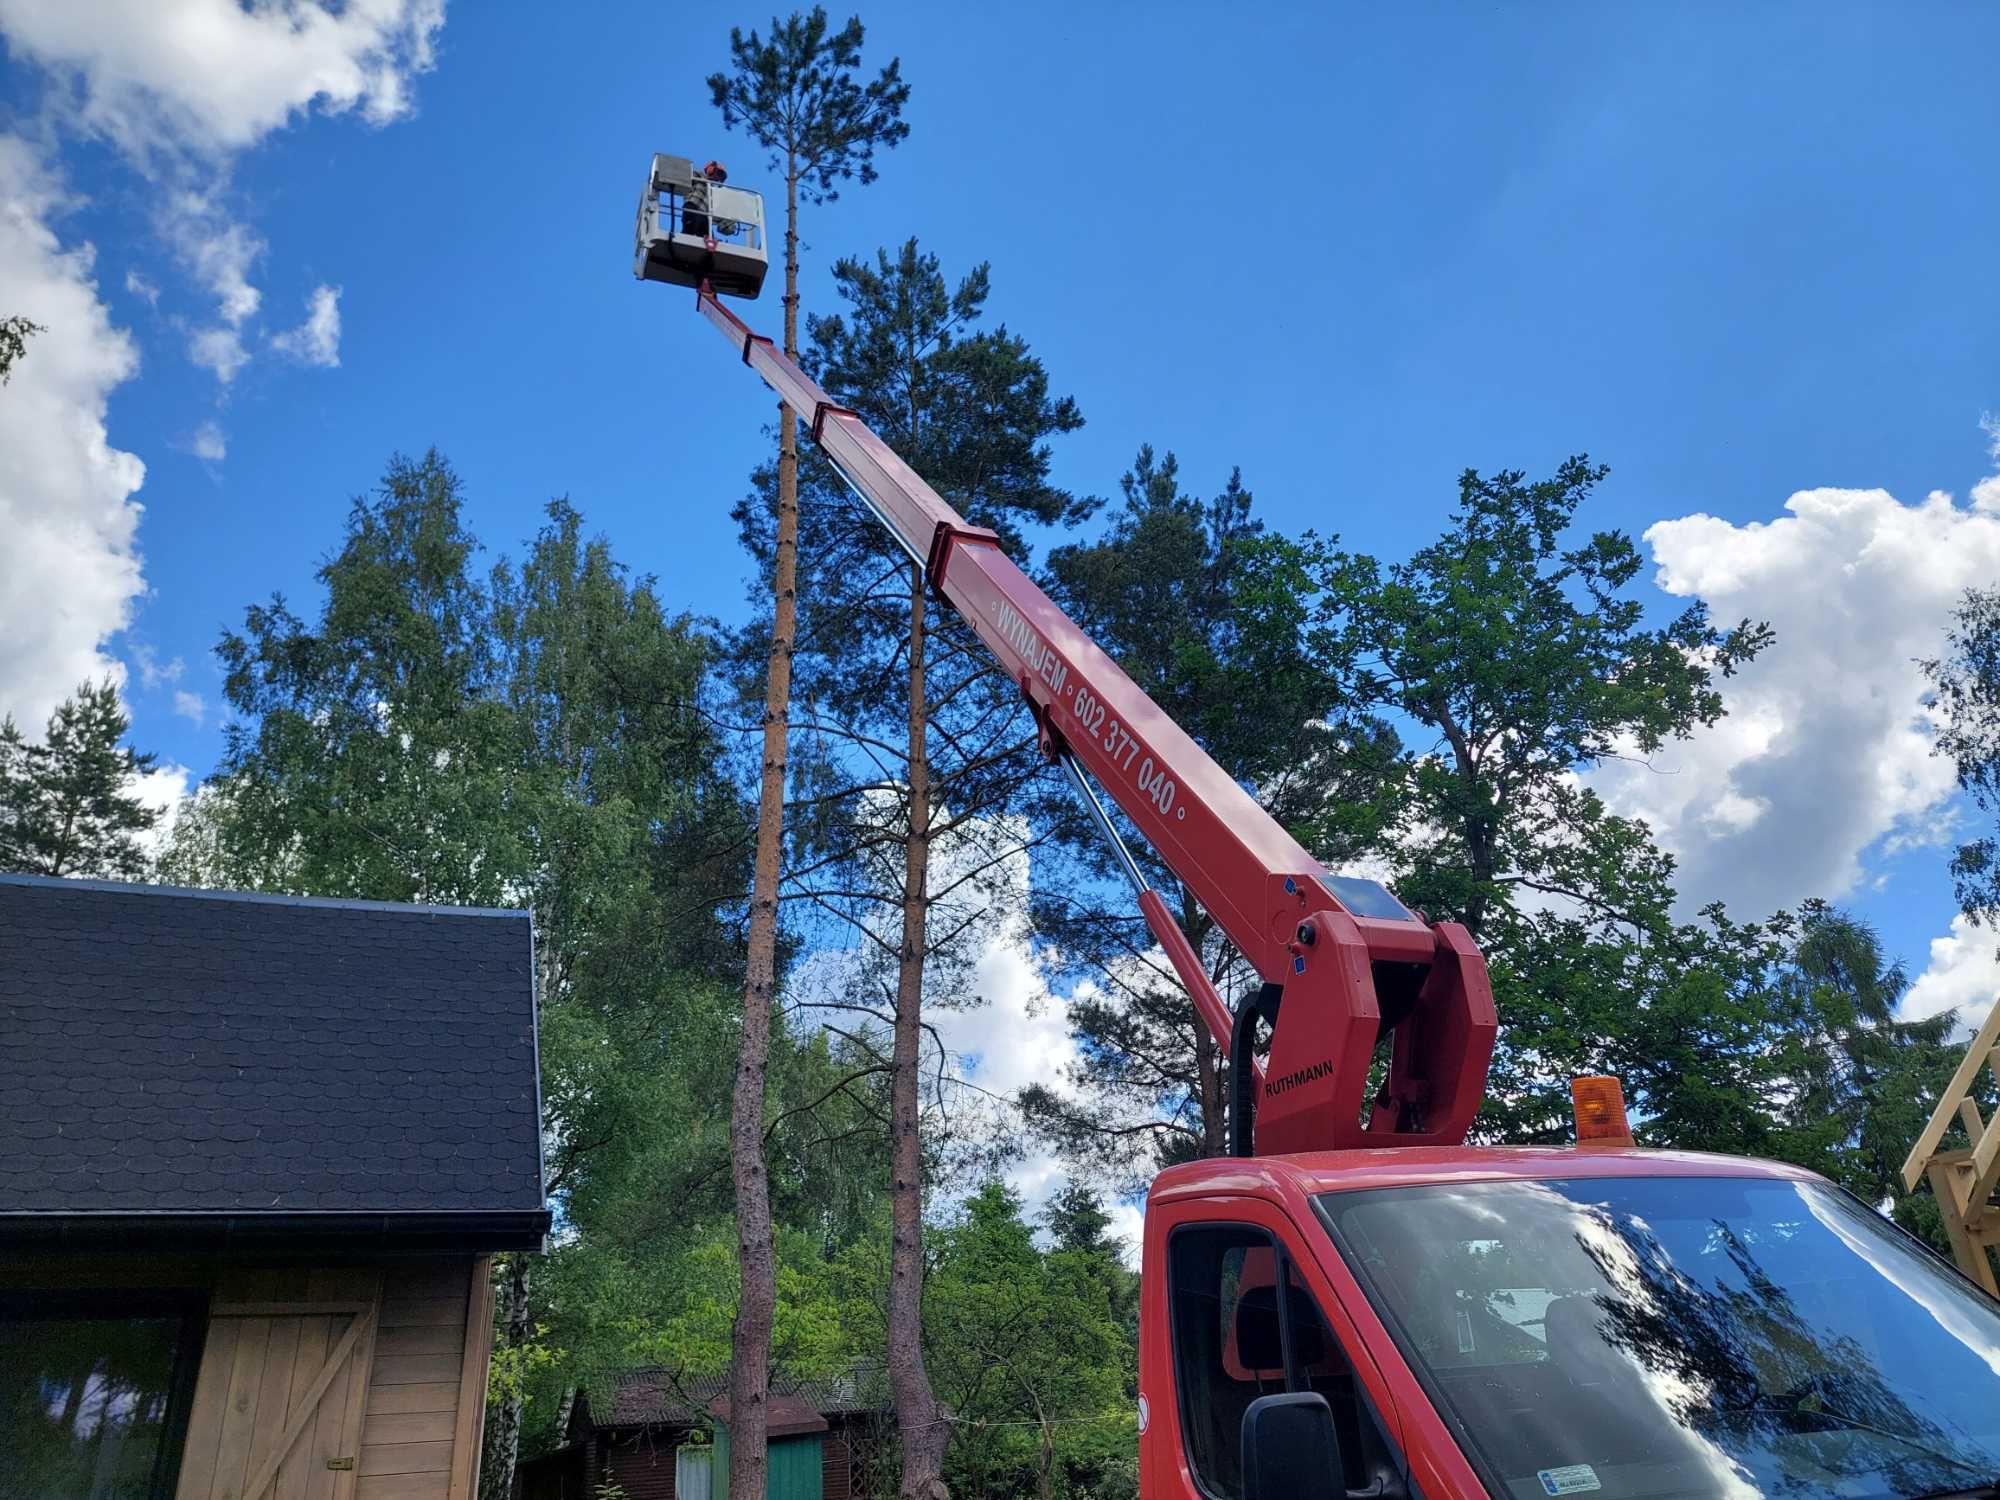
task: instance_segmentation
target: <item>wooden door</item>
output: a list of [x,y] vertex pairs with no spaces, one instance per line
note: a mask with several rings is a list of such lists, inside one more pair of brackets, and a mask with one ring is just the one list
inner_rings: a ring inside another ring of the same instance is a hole
[[368,1269],[229,1272],[222,1280],[209,1309],[210,1320],[183,1453],[176,1500],[354,1500],[362,1429],[380,1300],[380,1272]]

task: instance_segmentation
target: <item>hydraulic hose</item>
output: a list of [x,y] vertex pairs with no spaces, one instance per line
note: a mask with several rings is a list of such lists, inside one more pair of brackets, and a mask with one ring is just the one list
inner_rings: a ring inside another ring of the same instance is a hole
[[1255,1082],[1254,1049],[1256,1022],[1261,1019],[1268,1026],[1275,1026],[1284,987],[1267,982],[1243,998],[1236,1009],[1231,1030],[1228,1151],[1231,1156],[1249,1157],[1254,1155]]

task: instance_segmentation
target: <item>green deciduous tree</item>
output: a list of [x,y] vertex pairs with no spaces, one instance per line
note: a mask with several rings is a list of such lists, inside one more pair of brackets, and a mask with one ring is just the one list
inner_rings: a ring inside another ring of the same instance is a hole
[[[318,572],[327,600],[317,622],[302,621],[280,595],[246,610],[243,630],[224,632],[217,649],[234,718],[226,728],[208,833],[217,859],[235,883],[322,895],[491,906],[514,904],[532,865],[531,834],[515,791],[521,737],[505,700],[488,584],[472,566],[479,544],[464,525],[459,480],[434,451],[421,460],[393,459],[377,494],[354,501],[342,547]],[[194,856],[183,844],[169,864]]]
[[40,744],[27,739],[10,715],[0,719],[0,870],[51,876],[133,878],[144,874],[149,859],[141,837],[155,826],[159,814],[138,797],[134,783],[157,763],[155,755],[137,753],[124,743],[130,726],[113,680],[85,683],[51,713]]
[[[1959,786],[1991,823],[2000,818],[2000,589],[1968,589],[1953,612],[1943,654],[1922,664],[1932,689],[1939,725],[1935,751],[1954,762]],[[1974,923],[1991,924],[2000,916],[2000,835],[1991,826],[1957,846],[1950,867],[1959,906]]]
[[[761,773],[741,1041],[731,1110],[733,1174],[742,1286],[730,1395],[734,1424],[729,1485],[739,1495],[761,1494],[765,1486],[769,1346],[775,1294],[775,1264],[767,1169],[761,1151],[771,1008],[776,996],[779,892],[796,604],[798,536],[796,415],[786,407],[780,410],[771,625],[765,657]],[[773,21],[769,38],[732,28],[731,67],[708,78],[713,101],[728,127],[744,129],[765,151],[785,182],[783,349],[797,355],[799,200],[816,203],[833,200],[843,180],[873,181],[875,151],[896,146],[909,132],[900,115],[909,94],[895,58],[871,81],[861,77],[862,24],[857,16],[835,33],[822,6]]]
[[[669,616],[648,580],[631,578],[568,502],[556,502],[521,558],[481,571],[457,476],[437,454],[392,463],[379,491],[354,503],[341,544],[319,573],[326,600],[309,619],[279,600],[253,608],[221,645],[234,712],[222,765],[179,826],[166,865],[207,882],[325,895],[527,906],[535,909],[550,1189],[578,1234],[579,1268],[561,1267],[537,1293],[522,1259],[503,1268],[500,1316],[508,1381],[492,1418],[487,1483],[504,1494],[529,1395],[636,1348],[699,1302],[691,1248],[728,1229],[728,1061],[737,1040],[726,991],[741,978],[740,933],[750,828],[707,702],[713,647],[694,622]],[[828,1163],[774,1118],[780,1202],[819,1217]],[[779,1032],[773,1049],[779,1113],[819,1089],[831,1065]]]
[[1313,545],[1308,566],[1317,582],[1314,654],[1340,672],[1359,704],[1422,729],[1393,843],[1402,899],[1434,918],[1463,921],[1488,955],[1503,1031],[1486,1122],[1511,1137],[1540,1137],[1567,1125],[1566,1076],[1601,1051],[1651,990],[1673,983],[1683,962],[1670,914],[1672,863],[1643,826],[1612,814],[1578,777],[1610,756],[1644,756],[1717,720],[1724,711],[1718,682],[1770,643],[1769,628],[1748,621],[1718,629],[1698,602],[1662,626],[1649,627],[1631,587],[1643,564],[1629,537],[1611,530],[1574,535],[1577,514],[1607,471],[1575,457],[1542,482],[1515,472],[1460,477],[1458,504],[1442,537],[1401,564]]
[[1120,1320],[1103,1250],[1036,1247],[1018,1197],[1002,1183],[990,1180],[933,1236],[936,1262],[926,1309],[926,1344],[957,1423],[952,1467],[958,1492],[985,1495],[1033,1494],[1051,1500],[1059,1487],[1069,1492],[1117,1489],[1104,1481],[1131,1450],[1134,1434],[1125,1373],[1135,1354]]

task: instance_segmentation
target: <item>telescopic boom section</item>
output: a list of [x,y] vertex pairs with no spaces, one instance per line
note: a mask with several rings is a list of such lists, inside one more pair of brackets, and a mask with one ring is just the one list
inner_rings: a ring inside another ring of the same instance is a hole
[[[769,339],[754,334],[704,285],[697,306],[802,421],[822,450],[908,555],[923,567],[933,592],[956,609],[1019,685],[1039,728],[1043,752],[1076,772],[1079,765],[1104,789],[1260,975],[1265,986],[1245,1003],[1273,1025],[1268,1057],[1260,1066],[1240,1040],[1250,1029],[1218,996],[1199,957],[1160,897],[1125,859],[1146,919],[1224,1055],[1233,1057],[1236,1149],[1258,1154],[1394,1144],[1454,1144],[1462,1141],[1481,1099],[1496,1028],[1485,963],[1462,926],[1423,923],[1378,883],[1330,875],[1004,554],[994,533],[968,523],[851,411],[839,406]],[[1393,1036],[1386,1083],[1364,1107],[1370,1061],[1382,1036]]]

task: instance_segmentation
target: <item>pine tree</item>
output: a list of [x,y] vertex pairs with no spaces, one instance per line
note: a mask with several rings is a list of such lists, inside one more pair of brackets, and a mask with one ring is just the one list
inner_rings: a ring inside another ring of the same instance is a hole
[[[731,1113],[732,1175],[736,1199],[741,1287],[730,1381],[732,1424],[729,1488],[735,1495],[760,1495],[766,1488],[769,1361],[776,1296],[776,1267],[768,1175],[763,1142],[770,1016],[776,988],[779,892],[796,602],[798,453],[796,416],[787,407],[780,412],[777,519],[771,632],[768,646],[763,718],[763,750],[741,1041]],[[909,131],[899,117],[909,94],[895,59],[866,84],[859,77],[863,28],[858,16],[832,34],[824,8],[772,21],[770,38],[732,29],[731,67],[708,78],[712,99],[727,126],[744,128],[783,173],[786,195],[783,348],[798,353],[798,204],[831,202],[845,179],[874,180],[874,151],[896,145]]]
[[1087,1184],[1071,1179],[1053,1194],[1043,1212],[1043,1222],[1059,1250],[1096,1254],[1111,1252],[1113,1243],[1108,1233],[1110,1217],[1103,1207],[1100,1195]]
[[1774,981],[1784,1039],[1782,1061],[1773,1068],[1772,1107],[1780,1133],[1775,1155],[1817,1169],[1871,1204],[1895,1203],[1897,1219],[1913,1228],[1912,1209],[1899,1174],[1911,1143],[1922,1131],[1937,1093],[1956,1067],[1961,1050],[1950,1042],[1958,1017],[1949,1011],[1919,1021],[1898,1018],[1910,978],[1903,964],[1887,960],[1875,929],[1851,914],[1817,901],[1807,903],[1800,913],[1794,941]]
[[[889,1363],[903,1452],[903,1494],[916,1497],[937,1491],[951,1427],[927,1376],[922,1342],[924,1146],[919,1111],[923,1005],[958,995],[976,937],[991,933],[987,899],[1026,855],[1005,812],[1042,769],[1018,694],[965,626],[927,597],[921,573],[854,503],[827,464],[815,455],[802,494],[816,544],[807,568],[799,679],[813,713],[806,727],[822,748],[799,832],[806,855],[791,879],[793,893],[846,922],[879,960],[890,1042],[892,1256],[888,1327]],[[1022,339],[1003,328],[979,327],[991,284],[984,264],[953,281],[914,240],[868,259],[845,258],[834,267],[844,311],[811,321],[809,358],[831,398],[852,408],[962,515],[996,530],[1019,556],[1023,523],[1059,524],[1082,513],[1080,502],[1049,482],[1048,438],[1081,425],[1074,401],[1050,395],[1047,373]],[[750,549],[767,568],[773,560],[770,475],[737,513]]]
[[146,872],[148,857],[141,837],[155,826],[160,815],[138,797],[133,784],[156,765],[157,756],[135,752],[123,743],[131,726],[112,679],[84,683],[50,715],[42,743],[29,742],[10,715],[0,720],[0,871],[71,877],[138,878]]
[[[1341,678],[1308,647],[1311,588],[1298,548],[1264,528],[1239,470],[1211,497],[1189,492],[1174,453],[1140,448],[1101,539],[1053,548],[1047,566],[1050,593],[1148,695],[1317,856],[1335,865],[1368,848],[1392,810],[1399,744],[1389,726],[1348,711]],[[1037,822],[1069,857],[1037,868],[1036,930],[1069,979],[1089,982],[1072,996],[1068,1012],[1083,1055],[1062,1087],[1032,1086],[1022,1100],[1033,1125],[1092,1176],[1135,1189],[1164,1164],[1225,1149],[1225,1085],[1218,1050],[1182,986],[1159,954],[1100,836],[1062,785],[1037,808]],[[1170,869],[1130,832],[1126,838],[1150,885],[1163,892],[1221,993],[1230,997],[1255,983],[1236,951]]]

